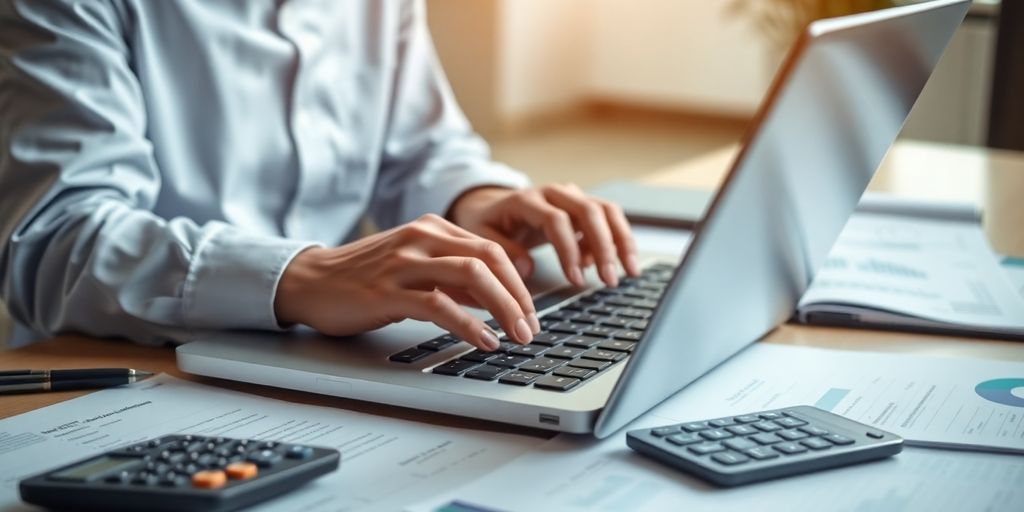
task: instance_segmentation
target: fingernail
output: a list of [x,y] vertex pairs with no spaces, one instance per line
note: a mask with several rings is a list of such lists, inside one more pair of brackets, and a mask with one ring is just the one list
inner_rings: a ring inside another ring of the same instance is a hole
[[500,345],[499,340],[494,332],[486,328],[481,331],[481,340],[484,346],[493,351],[497,349]]
[[536,313],[530,313],[527,318],[529,323],[532,328],[533,334],[537,334],[540,332],[541,328],[538,317],[537,317]]
[[640,274],[638,261],[635,255],[629,254],[626,259],[626,264],[628,272],[633,276],[637,276]]
[[525,319],[519,318],[516,322],[514,327],[516,332],[517,338],[524,344],[531,342],[533,338],[533,334],[530,328]]
[[585,283],[582,272],[579,268],[573,267],[570,272],[571,274],[571,279],[574,285],[582,287]]
[[530,275],[531,267],[531,263],[529,259],[525,258],[518,258],[513,262],[516,269],[520,276],[524,278],[528,277]]
[[602,273],[607,284],[613,287],[618,286],[618,274],[615,265],[611,263],[605,263],[602,267]]

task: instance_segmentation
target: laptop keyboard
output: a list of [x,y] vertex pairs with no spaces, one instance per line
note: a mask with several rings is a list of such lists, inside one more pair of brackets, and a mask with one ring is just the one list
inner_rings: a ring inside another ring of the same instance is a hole
[[[541,330],[529,345],[520,345],[503,336],[498,349],[490,352],[477,349],[441,363],[430,370],[434,374],[494,382],[507,385],[527,386],[554,391],[569,391],[626,359],[642,340],[649,318],[661,297],[675,267],[669,264],[657,263],[643,270],[641,276],[621,278],[619,286],[568,296],[555,292],[538,299],[536,306],[540,312],[558,304],[562,305],[540,317]],[[445,334],[392,355],[389,360],[399,363],[412,363],[463,341],[451,334]],[[491,319],[487,324],[497,330],[497,324]]]

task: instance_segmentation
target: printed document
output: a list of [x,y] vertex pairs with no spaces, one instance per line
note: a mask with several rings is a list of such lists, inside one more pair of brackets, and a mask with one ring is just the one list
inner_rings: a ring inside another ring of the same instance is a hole
[[275,440],[337,448],[341,453],[340,469],[294,492],[275,499],[255,509],[265,511],[392,511],[436,493],[440,489],[454,488],[539,445],[543,439],[437,426],[325,407],[296,404],[189,382],[163,375],[133,385],[99,391],[83,397],[0,421],[0,511],[35,510],[19,503],[17,484],[20,479],[115,447],[171,433],[181,433]]

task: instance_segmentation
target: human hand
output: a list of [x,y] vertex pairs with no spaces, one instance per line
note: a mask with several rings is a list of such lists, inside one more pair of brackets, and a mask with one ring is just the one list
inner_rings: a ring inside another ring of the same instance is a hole
[[339,336],[360,333],[409,318],[432,322],[484,351],[497,349],[499,341],[495,333],[480,320],[462,309],[459,304],[487,308],[511,340],[528,344],[540,328],[531,296],[504,249],[496,243],[477,236],[435,215],[426,215],[408,224],[335,248],[312,248],[299,253],[286,268],[278,285],[274,306],[278,322],[306,324],[325,334]]
[[574,184],[562,185],[550,185],[519,190],[491,187],[484,187],[470,190],[457,199],[449,212],[449,218],[469,231],[499,243],[510,256],[521,276],[525,278],[533,272],[534,263],[527,249],[549,240],[556,248],[562,269],[569,281],[577,286],[585,286],[582,269],[596,264],[599,275],[604,283],[610,286],[617,286],[620,265],[631,276],[640,275],[635,245],[627,219],[618,205],[587,195]]

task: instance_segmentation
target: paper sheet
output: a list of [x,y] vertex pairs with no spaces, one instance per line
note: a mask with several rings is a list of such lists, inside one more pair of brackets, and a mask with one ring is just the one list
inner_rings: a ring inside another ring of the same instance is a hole
[[[894,215],[858,214],[851,218],[809,289],[800,301],[801,315],[820,304],[853,305],[891,311],[940,323],[984,328],[998,331],[1024,334],[1024,300],[1009,282],[991,250],[980,226],[975,222],[941,221]],[[864,321],[872,321],[870,310],[858,312]],[[842,307],[829,307],[828,310],[845,311]]]
[[[889,460],[727,490],[716,489],[698,480],[637,455],[625,445],[624,431],[600,442],[581,436],[563,435],[458,491],[446,493],[410,509],[433,510],[456,499],[495,510],[682,510],[799,510],[954,510],[1019,511],[1024,499],[1024,456],[911,447]],[[756,344],[638,420],[627,429],[657,426],[801,404],[812,404],[911,438],[958,445],[976,443],[998,449],[1024,451],[1024,363],[850,352]],[[530,482],[529,493],[508,493],[509,482]],[[1009,378],[1017,382],[986,386],[981,384]]]
[[21,478],[115,447],[168,433],[188,433],[277,440],[333,447],[342,453],[340,469],[297,491],[264,504],[257,510],[293,512],[399,510],[406,505],[436,493],[440,489],[454,488],[539,445],[543,439],[442,427],[324,407],[295,404],[188,382],[164,374],[131,386],[100,391],[80,398],[0,421],[0,511],[35,510],[20,504],[16,485]]

